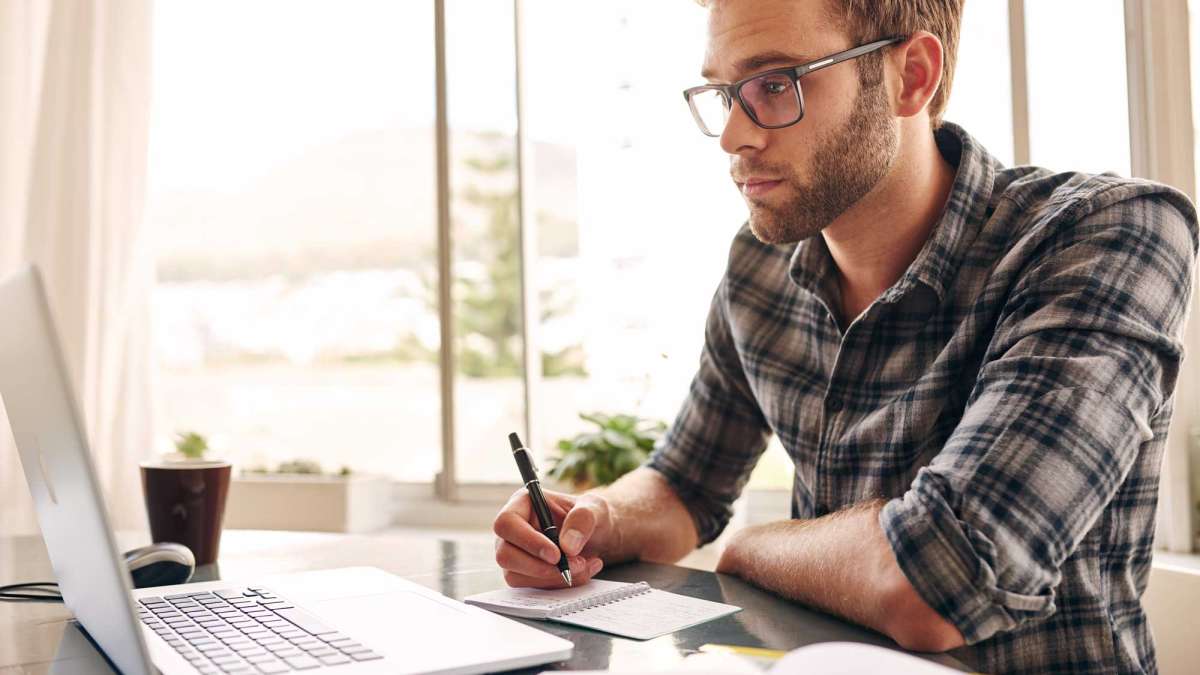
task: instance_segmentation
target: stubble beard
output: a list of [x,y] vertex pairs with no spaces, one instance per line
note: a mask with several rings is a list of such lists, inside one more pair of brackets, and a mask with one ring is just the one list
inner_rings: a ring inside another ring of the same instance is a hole
[[886,99],[886,88],[879,82],[860,91],[850,117],[842,128],[817,140],[812,162],[812,179],[805,185],[788,166],[772,167],[749,164],[750,171],[781,175],[784,188],[790,187],[792,195],[786,202],[775,205],[750,201],[750,223],[751,232],[761,241],[770,244],[787,244],[805,240],[818,234],[838,217],[872,190],[891,168],[898,150],[898,133],[892,123]]

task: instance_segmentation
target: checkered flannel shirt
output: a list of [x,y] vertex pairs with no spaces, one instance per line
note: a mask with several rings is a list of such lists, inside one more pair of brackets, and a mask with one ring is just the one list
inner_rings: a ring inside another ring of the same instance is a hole
[[947,123],[937,132],[938,149],[957,170],[945,212],[921,251],[902,277],[843,330],[835,318],[840,301],[833,263],[821,236],[784,246],[762,244],[744,226],[735,239],[709,314],[700,365],[682,409],[648,466],[660,472],[687,506],[703,544],[718,536],[771,433],[777,436],[795,463],[792,518],[815,518],[866,499],[889,498],[878,519],[901,568],[920,596],[966,637],[956,656],[985,673],[1156,672],[1154,645],[1140,601],[1150,568],[1160,467],[1183,350],[1182,337],[1197,246],[1196,213],[1185,195],[1162,185],[1108,175],[1057,173],[1034,167],[1004,168],[960,127]]

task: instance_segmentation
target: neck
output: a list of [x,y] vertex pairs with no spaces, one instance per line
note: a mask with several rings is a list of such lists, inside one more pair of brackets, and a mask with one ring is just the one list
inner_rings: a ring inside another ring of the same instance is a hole
[[933,136],[925,127],[924,133],[911,133],[906,129],[892,170],[872,191],[823,230],[822,235],[838,271],[843,325],[847,325],[857,317],[902,276],[917,256],[942,214],[954,180],[954,168],[941,156]]

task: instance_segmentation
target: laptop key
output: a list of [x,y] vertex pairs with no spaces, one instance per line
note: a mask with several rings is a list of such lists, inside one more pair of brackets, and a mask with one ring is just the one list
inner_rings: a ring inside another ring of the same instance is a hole
[[325,646],[325,644],[311,637],[307,636],[303,637],[291,639],[291,643],[301,648],[311,647]]
[[314,635],[336,632],[321,622],[315,617],[309,613],[303,610],[295,608],[289,609],[279,609],[275,613],[282,618],[298,626],[305,631]]
[[216,645],[219,643],[210,637],[203,637],[199,638],[191,639],[189,641],[193,647],[198,648],[205,646],[212,645]]
[[221,654],[226,654],[230,653],[222,644],[214,644],[212,645],[196,646],[196,649],[201,652],[210,657]]
[[257,663],[253,665],[262,673],[270,675],[287,672],[291,670],[286,664],[277,660],[276,661],[267,663]]
[[301,656],[287,657],[283,660],[291,667],[300,670],[312,669],[320,667],[320,662],[313,658],[306,655],[299,655]]
[[355,644],[353,645],[338,647],[343,653],[351,654],[361,652],[368,652],[372,650],[360,644]]
[[259,643],[271,652],[280,652],[284,651],[295,650],[295,647],[288,642],[280,640],[279,642],[273,643]]
[[324,665],[338,665],[352,662],[351,659],[345,656],[335,653],[317,656],[318,660]]
[[364,652],[355,652],[348,655],[356,661],[367,661],[380,659],[384,656],[371,651],[366,651]]

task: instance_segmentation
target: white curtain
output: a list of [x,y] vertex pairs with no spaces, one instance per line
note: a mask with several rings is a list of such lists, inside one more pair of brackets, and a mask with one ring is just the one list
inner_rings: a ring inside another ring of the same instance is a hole
[[[137,462],[152,451],[151,363],[149,313],[154,260],[143,225],[150,92],[151,0],[0,0],[0,278],[26,261],[41,268],[70,378],[83,414],[87,436],[115,527],[122,529],[145,527]],[[37,531],[30,498],[5,419],[0,421],[0,535]],[[9,318],[0,307],[0,331]]]

